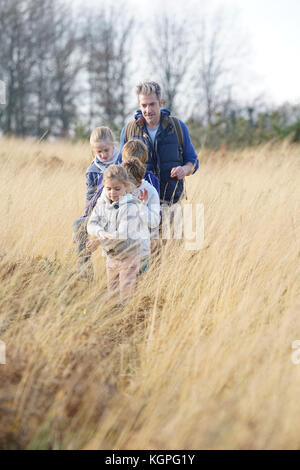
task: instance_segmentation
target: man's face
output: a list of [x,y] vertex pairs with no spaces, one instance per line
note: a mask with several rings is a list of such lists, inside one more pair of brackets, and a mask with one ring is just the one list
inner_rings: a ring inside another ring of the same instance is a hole
[[160,120],[160,108],[162,104],[162,101],[159,101],[155,93],[148,95],[139,95],[138,99],[139,103],[142,113],[147,125],[151,128],[153,128],[157,126]]

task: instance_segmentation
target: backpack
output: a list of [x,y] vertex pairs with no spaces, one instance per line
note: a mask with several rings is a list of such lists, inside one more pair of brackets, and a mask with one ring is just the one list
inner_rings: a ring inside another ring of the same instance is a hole
[[[138,120],[143,118],[140,118],[136,121],[132,121],[127,124],[125,130],[124,136],[124,140],[125,144],[128,140],[134,136],[138,137],[142,137],[144,133],[141,127],[141,124],[143,124],[143,121],[141,122]],[[169,118],[175,130],[177,136],[178,142],[178,147],[180,155],[183,164],[183,134],[179,119],[175,117],[169,116]]]
[[169,116],[175,129],[176,135],[177,133],[178,145],[179,151],[182,162],[183,164],[183,135],[182,128],[181,126],[178,118]]
[[[125,144],[128,140],[134,136],[139,137],[143,137],[144,133],[142,127],[145,123],[141,117],[139,119],[129,122],[126,126],[124,136],[124,140]],[[178,141],[178,145],[179,153],[182,163],[184,163],[183,158],[183,134],[179,119],[175,117],[169,116],[169,120],[170,119],[176,133]],[[183,198],[187,200],[186,186],[184,182],[183,194]]]

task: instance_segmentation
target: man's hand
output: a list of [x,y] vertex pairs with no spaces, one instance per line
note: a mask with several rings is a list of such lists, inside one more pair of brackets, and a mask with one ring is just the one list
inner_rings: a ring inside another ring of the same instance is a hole
[[194,166],[191,162],[189,162],[185,165],[172,168],[170,175],[173,178],[178,177],[176,178],[180,180],[185,178],[184,177],[188,176],[192,173]]
[[97,239],[93,239],[95,240],[91,240],[86,243],[86,248],[91,252],[93,252],[97,250],[97,249],[100,245],[100,241]]

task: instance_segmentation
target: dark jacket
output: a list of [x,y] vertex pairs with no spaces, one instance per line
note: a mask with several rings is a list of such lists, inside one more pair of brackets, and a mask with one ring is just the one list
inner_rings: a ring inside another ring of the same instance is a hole
[[[183,156],[180,155],[177,135],[170,119],[170,111],[163,108],[161,111],[161,117],[159,127],[156,134],[154,145],[147,131],[146,123],[143,118],[141,110],[137,110],[135,117],[135,123],[134,134],[130,138],[136,138],[140,139],[147,145],[148,151],[147,169],[153,172],[160,182],[160,196],[161,202],[176,203],[182,195],[184,187],[184,180],[179,180],[170,176],[171,169],[177,166],[182,166],[189,162],[193,163],[195,166],[194,172],[197,171],[199,165],[196,152],[193,147],[187,127],[181,120],[180,123],[183,135]],[[121,150],[125,143],[125,131],[126,127],[124,127],[121,134],[121,147],[118,161],[121,161]]]
[[104,163],[100,161],[97,156],[89,166],[86,171],[86,204],[87,206],[95,194],[98,184],[103,180],[99,177],[103,176],[105,169],[109,167],[113,163],[117,163],[118,155],[119,151],[115,146],[112,161]]

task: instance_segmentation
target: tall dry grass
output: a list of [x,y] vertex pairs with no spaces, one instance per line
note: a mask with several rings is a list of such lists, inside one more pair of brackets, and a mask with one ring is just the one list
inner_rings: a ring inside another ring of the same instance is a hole
[[75,274],[76,256],[71,242],[72,222],[84,211],[84,170],[89,162],[89,146],[63,143],[41,143],[2,139],[0,145],[1,194],[0,339],[6,343],[6,365],[0,365],[0,448],[63,449],[293,449],[300,448],[300,406],[299,401],[300,367],[291,362],[291,343],[300,337],[299,298],[299,148],[285,143],[279,146],[268,145],[239,152],[201,154],[199,171],[187,180],[188,202],[203,203],[205,210],[205,244],[200,251],[185,251],[179,243],[168,243],[161,257],[139,281],[135,294],[124,308],[105,300],[105,265],[100,253],[93,254],[96,277],[93,286],[86,286]]

